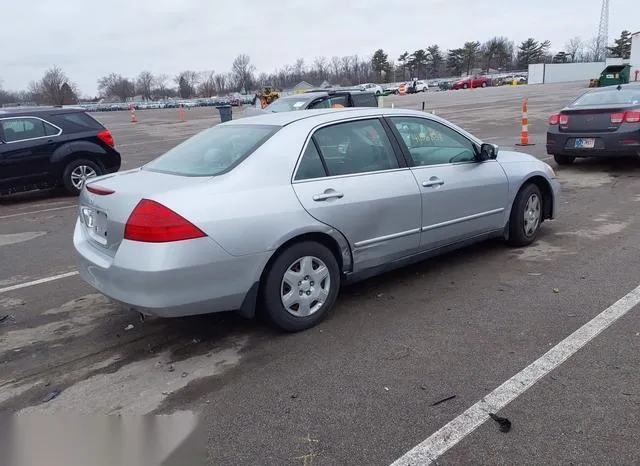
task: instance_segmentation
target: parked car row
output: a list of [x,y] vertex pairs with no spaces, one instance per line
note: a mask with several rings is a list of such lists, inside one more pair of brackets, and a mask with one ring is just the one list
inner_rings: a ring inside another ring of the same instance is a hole
[[119,111],[129,110],[132,107],[137,110],[177,108],[181,105],[185,108],[214,106],[227,105],[237,106],[252,103],[253,96],[241,95],[232,97],[216,98],[206,98],[191,100],[172,100],[132,102],[98,103],[82,103],[78,105],[87,111],[92,112]]

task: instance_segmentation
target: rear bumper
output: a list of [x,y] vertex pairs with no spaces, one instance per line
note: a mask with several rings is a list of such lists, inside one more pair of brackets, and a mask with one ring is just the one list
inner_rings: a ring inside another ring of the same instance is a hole
[[[615,132],[607,133],[562,133],[555,129],[547,131],[547,141],[546,143],[547,153],[551,155],[561,155],[577,157],[609,157],[636,156],[640,154],[640,129],[623,130],[622,128]],[[591,149],[575,149],[575,142],[577,138],[595,138],[595,147]]]
[[269,257],[268,253],[236,257],[230,255],[208,237],[175,243],[149,244],[123,240],[114,258],[92,243],[81,224],[77,221],[73,240],[76,253],[76,260],[81,278],[101,293],[114,300],[143,313],[163,317],[179,317],[240,309],[247,294],[257,281]]

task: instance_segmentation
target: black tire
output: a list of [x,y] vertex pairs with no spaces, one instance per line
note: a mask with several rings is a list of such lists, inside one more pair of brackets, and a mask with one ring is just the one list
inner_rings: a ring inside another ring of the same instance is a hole
[[[544,200],[541,192],[537,185],[532,183],[528,183],[521,188],[516,197],[513,204],[510,216],[509,225],[509,238],[508,242],[511,246],[522,247],[532,244],[536,239],[541,225],[543,221],[544,213]],[[525,212],[527,203],[532,196],[537,196],[539,207],[539,219],[534,231],[527,233],[525,226]]]
[[[331,251],[323,245],[315,242],[302,242],[293,245],[281,252],[269,268],[263,286],[262,294],[266,312],[275,325],[287,332],[296,332],[308,329],[316,325],[324,319],[333,306],[338,295],[340,284],[340,272],[337,260]],[[311,315],[303,317],[294,315],[288,311],[282,303],[281,294],[283,287],[283,280],[285,273],[296,261],[309,256],[314,257],[325,263],[329,273],[329,283],[328,296],[320,308]]]
[[77,159],[67,165],[64,170],[62,180],[64,188],[72,195],[77,196],[81,193],[82,187],[78,188],[74,183],[72,179],[72,173],[78,168],[84,166],[90,168],[98,176],[104,174],[104,170],[97,163],[84,159]]
[[463,89],[467,89],[468,87],[467,83],[466,85],[465,83],[463,86]]
[[485,82],[483,82],[482,85],[483,88],[486,88],[487,87],[487,83]]
[[557,164],[560,165],[570,165],[574,163],[575,159],[576,158],[572,156],[560,155],[554,155],[554,159]]

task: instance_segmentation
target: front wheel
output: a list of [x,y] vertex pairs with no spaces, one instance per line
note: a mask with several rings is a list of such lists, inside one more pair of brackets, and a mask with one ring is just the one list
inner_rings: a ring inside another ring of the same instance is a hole
[[263,296],[266,311],[273,322],[282,329],[289,332],[294,332],[308,329],[316,325],[325,317],[332,307],[337,297],[340,285],[340,272],[336,258],[328,248],[321,244],[314,242],[302,242],[293,245],[285,250],[275,259],[268,272],[264,283]]
[[102,168],[94,162],[84,159],[78,159],[68,164],[63,173],[63,179],[62,179],[65,189],[71,194],[76,196],[80,194],[85,184],[89,179],[94,178],[103,174]]
[[520,247],[529,245],[534,242],[538,234],[539,228],[543,220],[543,198],[540,190],[537,185],[530,183],[522,187],[515,199],[513,204],[509,222],[509,245]]
[[561,155],[554,155],[554,159],[557,164],[560,165],[571,165],[575,161],[575,157],[571,156]]

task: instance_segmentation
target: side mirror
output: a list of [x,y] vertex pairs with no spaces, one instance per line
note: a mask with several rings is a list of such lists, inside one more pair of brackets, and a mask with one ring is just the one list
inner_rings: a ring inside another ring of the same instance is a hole
[[498,154],[498,146],[494,144],[487,143],[483,143],[480,148],[480,152],[479,157],[480,161],[484,161],[489,160],[496,159]]

